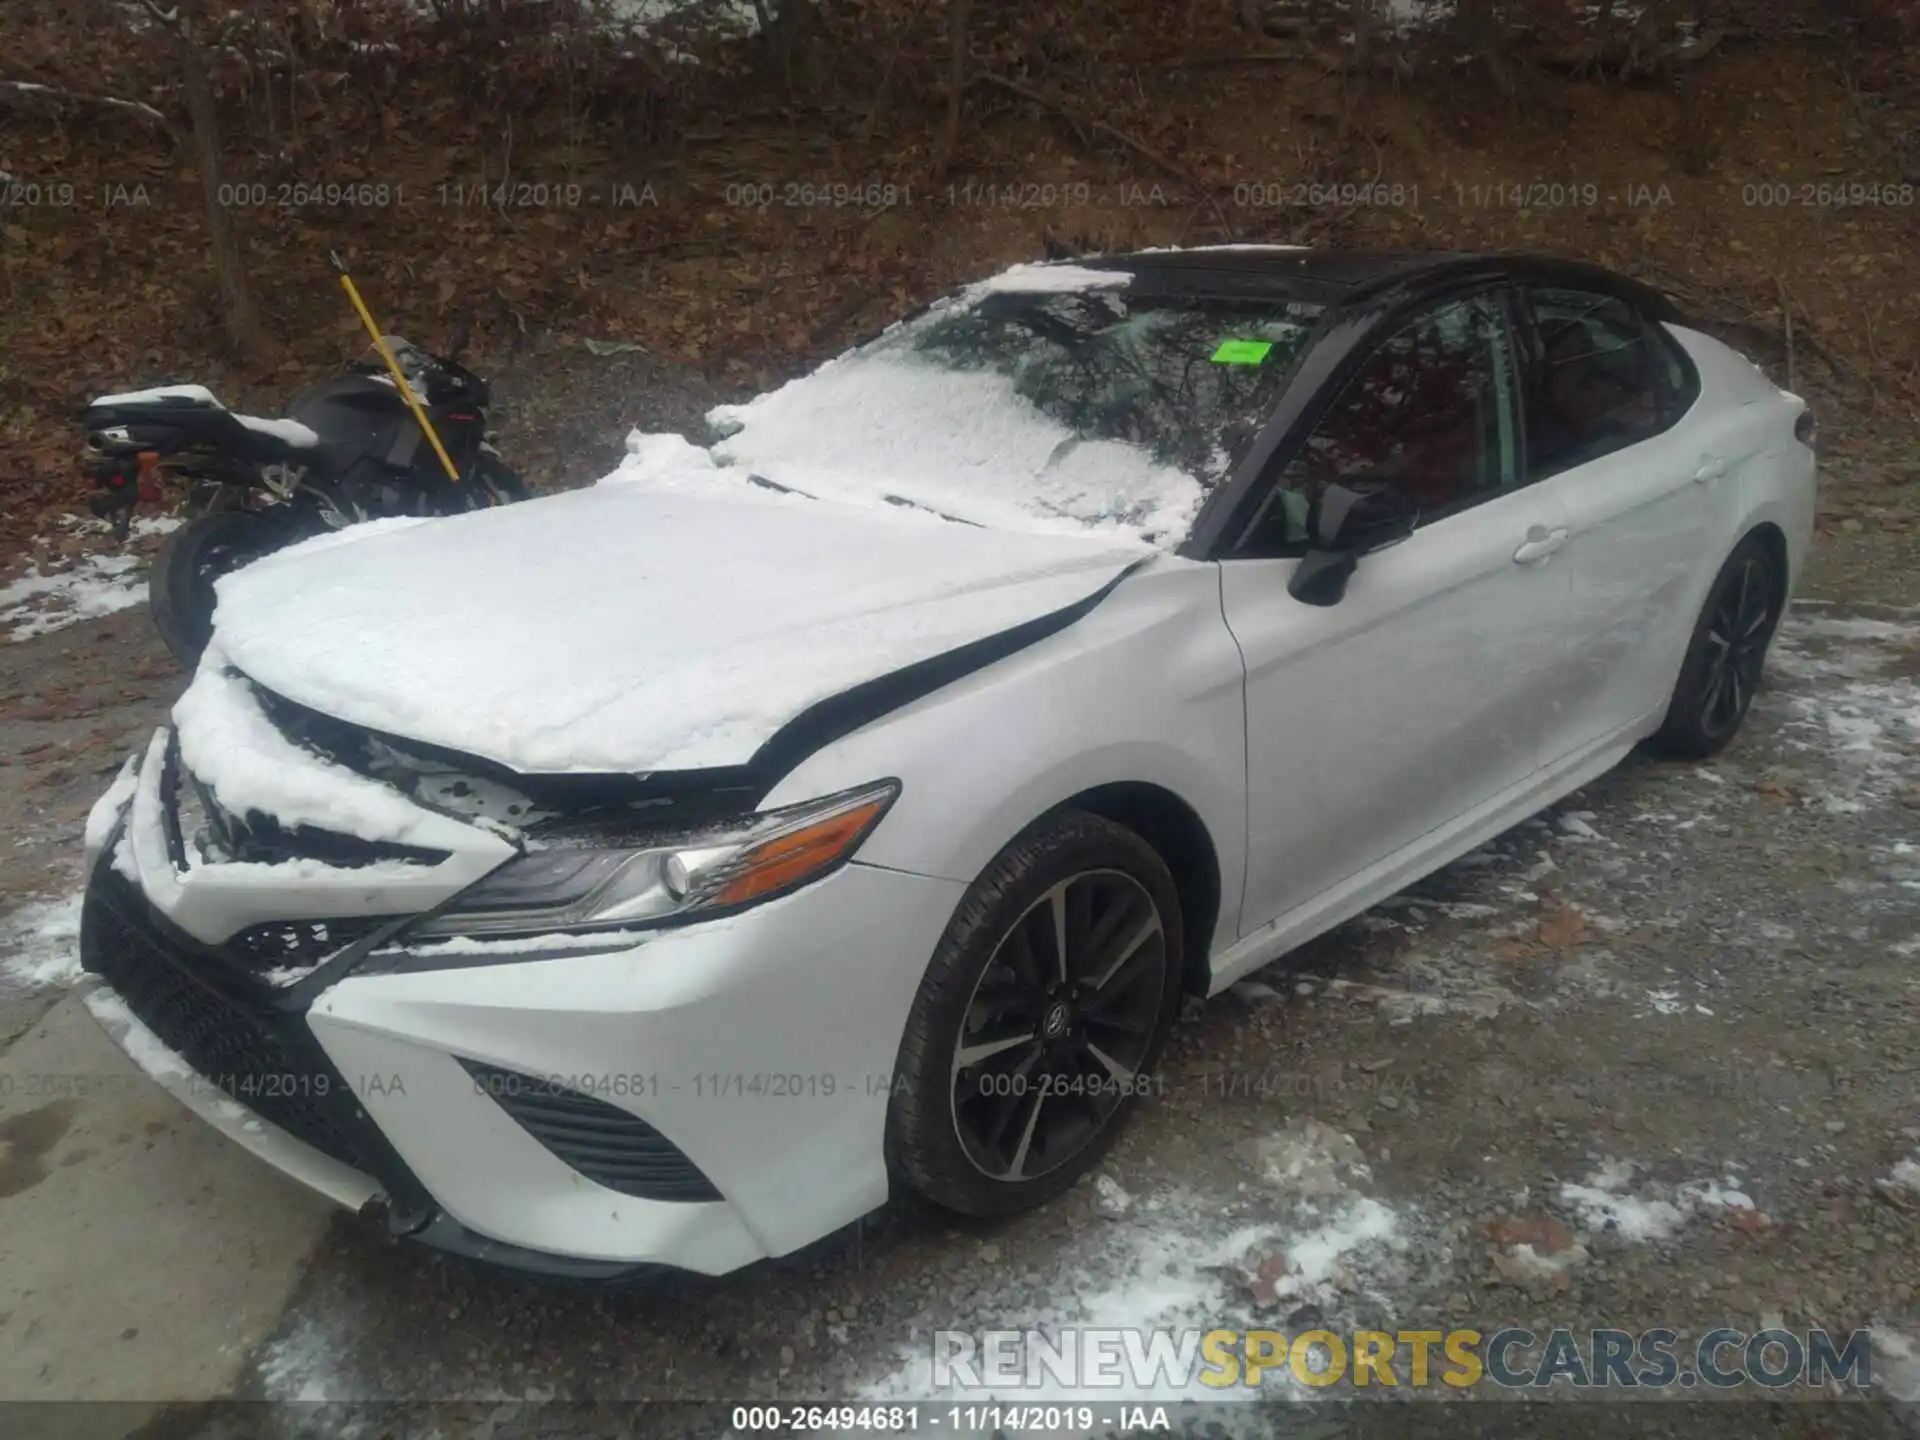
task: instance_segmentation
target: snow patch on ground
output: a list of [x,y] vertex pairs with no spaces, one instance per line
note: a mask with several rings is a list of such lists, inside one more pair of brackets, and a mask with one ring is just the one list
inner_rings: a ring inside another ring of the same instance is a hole
[[[14,642],[31,639],[80,623],[134,607],[146,600],[146,564],[144,558],[128,550],[111,550],[111,528],[103,521],[73,518],[64,527],[67,539],[76,534],[97,538],[102,548],[67,559],[46,558],[30,566],[25,573],[0,589],[0,625]],[[182,523],[176,516],[136,517],[131,529],[131,538],[164,534]]]
[[1451,19],[1455,11],[1455,0],[1387,0],[1384,12],[1385,24],[1391,29],[1402,31],[1435,27]]
[[286,1334],[263,1345],[255,1361],[260,1382],[269,1401],[314,1403],[337,1402],[357,1398],[345,1392],[342,1376],[342,1357],[338,1338],[327,1325],[311,1317],[301,1317]]
[[0,972],[11,985],[33,990],[66,987],[82,978],[78,945],[82,897],[77,895],[65,899],[29,902],[0,920]]
[[1672,1238],[1691,1220],[1730,1210],[1753,1211],[1756,1207],[1734,1176],[1718,1181],[1690,1182],[1674,1187],[1663,1186],[1649,1179],[1635,1181],[1637,1167],[1631,1162],[1608,1160],[1582,1184],[1563,1182],[1559,1192],[1560,1200],[1590,1232],[1611,1229],[1627,1241],[1646,1243]]
[[1920,657],[1920,624],[1863,617],[1791,616],[1784,623],[1769,660],[1770,673],[1779,680],[1786,709],[1782,722],[1783,737],[1798,749],[1819,751],[1836,763],[1826,789],[1802,799],[1836,814],[1851,814],[1886,801],[1920,756],[1920,683],[1913,668]]
[[[1117,1184],[1095,1187],[1103,1222],[1071,1234],[1038,1287],[1001,1289],[985,1307],[943,1303],[915,1332],[893,1368],[856,1386],[861,1398],[1046,1401],[1079,1400],[1177,1402],[1308,1396],[1311,1392],[1282,1369],[1268,1372],[1260,1389],[1218,1390],[1198,1383],[1204,1365],[1194,1356],[1125,1375],[1122,1385],[1089,1383],[1091,1362],[1082,1357],[1078,1376],[1049,1373],[1037,1357],[1064,1350],[1068,1330],[1161,1329],[1177,1342],[1219,1327],[1284,1328],[1287,1316],[1310,1304],[1337,1332],[1357,1301],[1380,1302],[1402,1286],[1415,1243],[1413,1216],[1366,1193],[1372,1174],[1351,1137],[1308,1118],[1250,1144],[1247,1154],[1259,1179],[1238,1188],[1252,1203],[1177,1189],[1116,1199]],[[1024,1336],[1014,1366],[1025,1371],[1018,1387],[967,1384],[964,1373],[935,1377],[932,1331],[1015,1331]]]
[[1874,1323],[1870,1330],[1876,1388],[1902,1403],[1920,1403],[1920,1338],[1896,1327]]

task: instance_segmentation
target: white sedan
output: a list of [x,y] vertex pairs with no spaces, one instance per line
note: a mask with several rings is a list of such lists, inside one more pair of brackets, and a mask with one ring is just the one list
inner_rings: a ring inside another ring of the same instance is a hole
[[237,1142],[350,1207],[376,1206],[397,1233],[525,1268],[591,1276],[662,1263],[715,1274],[808,1244],[908,1188],[961,1213],[993,1216],[1047,1201],[1095,1164],[1152,1078],[1184,993],[1213,994],[1597,776],[1645,740],[1677,756],[1709,755],[1741,724],[1810,541],[1816,473],[1808,408],[1640,286],[1593,267],[1543,259],[1224,247],[1018,267],[939,302],[800,380],[712,416],[712,444],[636,433],[623,466],[596,487],[451,519],[381,521],[292,548],[221,581],[213,644],[172,717],[94,810],[82,946],[97,1013],[144,1068]]

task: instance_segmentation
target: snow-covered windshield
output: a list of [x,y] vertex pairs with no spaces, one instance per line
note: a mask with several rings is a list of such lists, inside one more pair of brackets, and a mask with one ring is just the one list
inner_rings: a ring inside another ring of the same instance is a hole
[[1000,277],[938,304],[821,369],[744,405],[718,407],[710,418],[726,437],[712,450],[716,461],[810,495],[865,502],[885,500],[992,527],[1089,533],[1170,547],[1183,537],[1209,491],[1223,481],[1262,422],[1318,317],[1314,307],[1294,302],[1131,291],[1125,272],[1079,271],[1092,285],[1011,286]]

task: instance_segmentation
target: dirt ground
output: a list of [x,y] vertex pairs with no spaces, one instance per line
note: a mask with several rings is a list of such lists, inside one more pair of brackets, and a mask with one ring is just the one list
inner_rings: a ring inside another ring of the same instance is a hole
[[[1900,1426],[1887,1395],[1920,1399],[1920,1314],[1920,939],[1920,579],[1905,530],[1847,521],[1889,491],[1844,453],[1832,457],[1816,561],[1774,653],[1770,682],[1736,745],[1702,766],[1633,759],[1597,784],[1186,1017],[1166,1063],[1166,1092],[1143,1108],[1095,1182],[1032,1217],[962,1226],[903,1201],[799,1254],[729,1277],[588,1288],[513,1277],[390,1242],[358,1218],[328,1216],[236,1148],[209,1139],[183,1111],[127,1075],[81,1101],[38,1103],[0,1084],[0,1256],[56,1253],[80,1241],[75,1196],[86,1196],[85,1253],[75,1294],[26,1286],[0,1301],[0,1331],[32,1340],[0,1378],[5,1399],[118,1395],[136,1405],[57,1411],[89,1434],[382,1433],[411,1414],[454,1435],[544,1435],[562,1412],[575,1434],[623,1433],[633,1414],[608,1402],[926,1395],[929,1332],[1053,1323],[1577,1327],[1875,1327],[1882,1407],[1848,1411],[1847,1424]],[[78,882],[77,834],[89,803],[180,687],[141,610],[0,646],[0,810],[13,834],[0,926],[17,959],[0,990],[1,1064],[110,1071],[64,987],[25,978],[66,944],[59,907]],[[573,425],[584,457],[611,458],[635,402],[662,428],[693,422],[712,389],[636,355],[542,370],[537,352],[503,386],[526,422]],[[127,1354],[118,1374],[180,1376],[129,1391],[87,1379],[92,1353],[109,1341]],[[157,1215],[192,1214],[212,1205],[162,1253],[138,1243]],[[136,1130],[147,1136],[140,1204],[115,1202]],[[1739,1433],[1814,1434],[1757,1404],[1740,1408]],[[226,1396],[308,1402],[274,1411],[166,1407]],[[671,1411],[691,1433],[718,1433],[725,1411]],[[1365,1411],[1303,1434],[1370,1434]],[[216,1201],[266,1187],[251,1211]],[[133,1278],[161,1280],[163,1305]]]

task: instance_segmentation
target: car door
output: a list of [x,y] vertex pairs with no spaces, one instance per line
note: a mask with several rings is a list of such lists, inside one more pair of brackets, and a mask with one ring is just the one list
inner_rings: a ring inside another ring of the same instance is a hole
[[[1501,294],[1485,293],[1435,304],[1402,323],[1366,354],[1301,444],[1281,451],[1271,487],[1222,559],[1223,606],[1246,663],[1249,853],[1240,929],[1246,934],[1343,885],[1453,820],[1528,780],[1541,758],[1542,678],[1553,663],[1568,594],[1553,552],[1565,537],[1566,517],[1547,493],[1521,486],[1518,398],[1512,339]],[[1287,584],[1305,548],[1305,517],[1315,495],[1331,483],[1395,486],[1418,501],[1422,518],[1409,539],[1363,556],[1343,598],[1324,608],[1293,599]]]
[[1529,481],[1564,508],[1570,538],[1556,562],[1566,571],[1571,593],[1566,659],[1549,699],[1553,707],[1545,758],[1549,763],[1616,740],[1665,705],[1727,522],[1720,512],[1735,496],[1728,475],[1742,457],[1727,453],[1727,436],[1697,407],[1698,383],[1690,363],[1671,337],[1620,298],[1543,285],[1528,290],[1521,330]]

